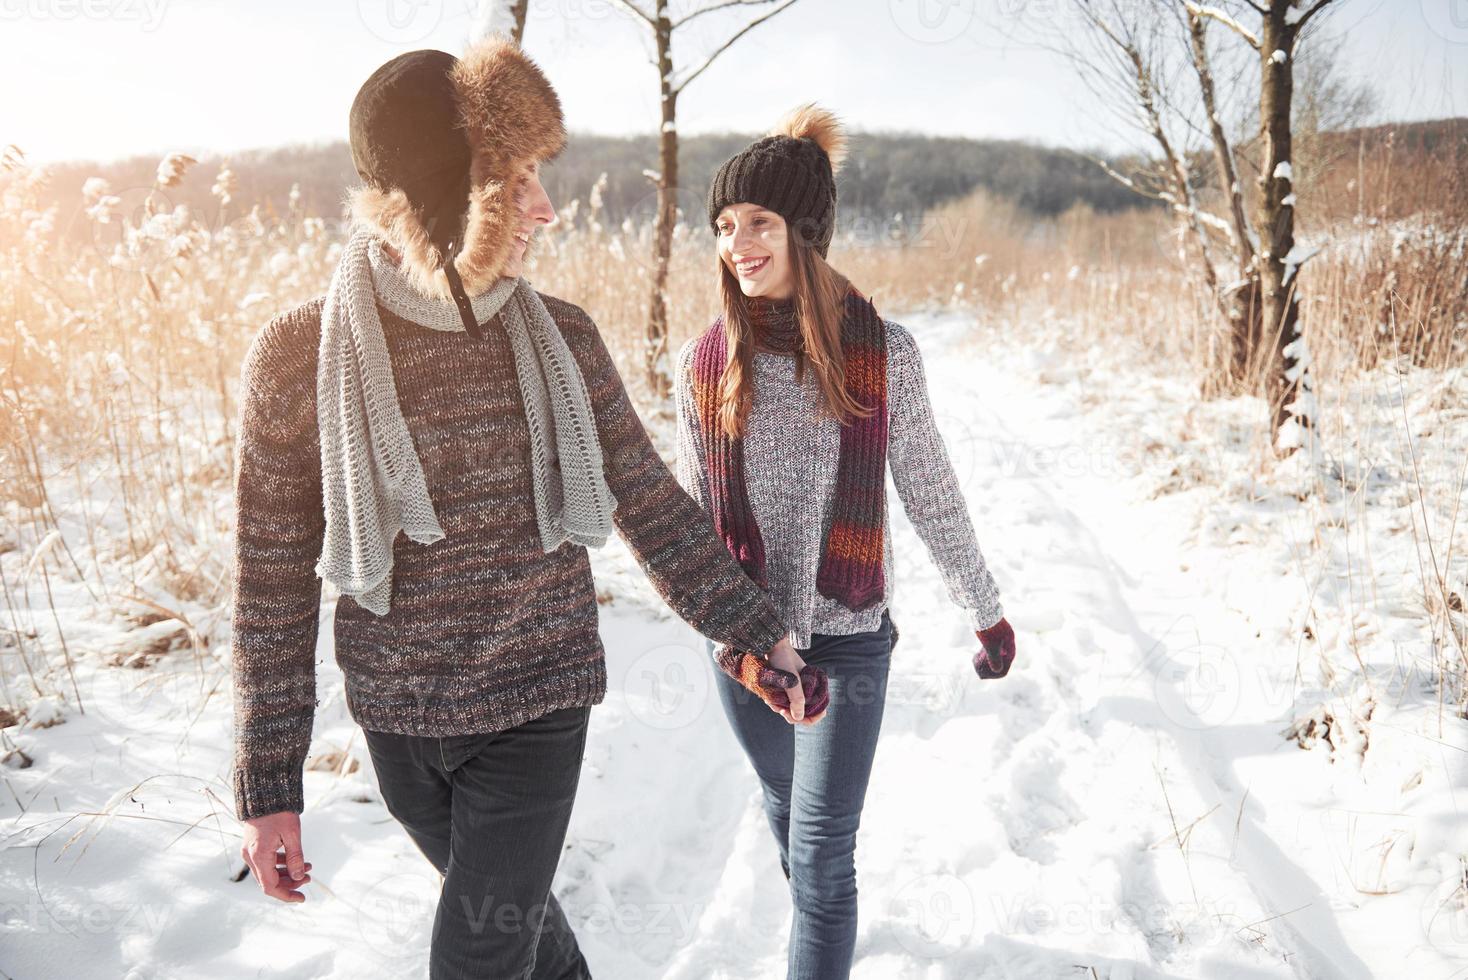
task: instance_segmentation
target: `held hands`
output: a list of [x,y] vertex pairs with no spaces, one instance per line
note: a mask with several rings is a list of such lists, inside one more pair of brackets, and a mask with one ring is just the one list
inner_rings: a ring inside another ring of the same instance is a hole
[[311,863],[303,860],[299,813],[285,811],[246,820],[241,854],[266,895],[286,903],[303,903],[307,899],[299,889],[311,881]]
[[784,692],[788,698],[788,706],[782,713],[790,723],[813,724],[820,719],[830,704],[827,674],[820,667],[807,664],[785,637],[770,651],[769,659],[771,664],[788,676],[797,676],[801,682],[797,685],[790,685]]
[[977,674],[981,679],[1001,678],[1006,675],[1016,655],[1014,631],[1006,619],[1001,618],[997,623],[976,633],[982,644],[982,649],[973,657],[973,664]]
[[813,724],[820,720],[829,704],[828,682],[825,672],[818,667],[806,664],[785,637],[771,651],[767,661],[747,651],[735,650],[727,646],[719,647],[715,660],[722,671],[763,700],[770,708],[792,724]]

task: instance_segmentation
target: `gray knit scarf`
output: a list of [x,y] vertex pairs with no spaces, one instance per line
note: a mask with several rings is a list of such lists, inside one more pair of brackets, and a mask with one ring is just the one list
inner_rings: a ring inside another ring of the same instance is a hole
[[[390,607],[393,540],[401,529],[414,541],[428,545],[444,537],[428,494],[425,477],[397,398],[388,350],[376,304],[400,317],[433,330],[464,331],[463,320],[453,302],[423,296],[383,252],[381,238],[359,227],[354,230],[333,273],[323,310],[317,381],[325,534],[316,573],[374,614],[385,615]],[[537,293],[524,278],[500,278],[491,289],[470,301],[480,324],[496,316],[509,337],[530,436],[535,506],[543,551],[550,553],[566,541],[585,546],[602,546],[610,534],[616,501],[605,481],[601,449],[587,389],[570,349]]]

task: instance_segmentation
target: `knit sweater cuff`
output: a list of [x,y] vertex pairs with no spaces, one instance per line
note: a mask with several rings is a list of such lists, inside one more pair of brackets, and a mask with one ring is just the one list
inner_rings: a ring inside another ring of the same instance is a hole
[[302,766],[297,765],[282,769],[261,769],[243,770],[236,768],[233,773],[233,788],[237,818],[241,821],[285,811],[300,813],[304,811]]
[[980,609],[966,609],[967,616],[973,629],[977,632],[988,628],[998,623],[1004,616],[1002,604],[996,603],[991,607]]
[[787,627],[771,603],[766,600],[761,602],[754,612],[753,616],[737,624],[732,640],[735,648],[749,651],[762,659],[766,658],[773,647],[787,636]]

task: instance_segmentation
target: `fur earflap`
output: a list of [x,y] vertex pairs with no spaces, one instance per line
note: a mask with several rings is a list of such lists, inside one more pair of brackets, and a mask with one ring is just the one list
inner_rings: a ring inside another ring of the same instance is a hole
[[811,140],[824,151],[831,163],[833,174],[839,170],[846,156],[847,140],[842,124],[835,114],[813,103],[808,103],[790,111],[782,118],[769,135],[781,135]]
[[511,249],[520,220],[515,200],[519,169],[532,162],[552,159],[565,147],[566,135],[560,100],[545,76],[514,42],[499,35],[490,35],[461,57],[451,73],[472,152],[470,204],[463,247],[455,263],[468,293],[474,296],[493,285]]
[[451,294],[447,278],[441,269],[442,255],[403,190],[395,188],[388,193],[368,184],[349,190],[348,202],[352,218],[369,227],[402,253],[401,269],[419,291],[427,296],[450,300]]
[[[467,293],[474,297],[493,285],[508,259],[521,218],[516,201],[516,185],[525,166],[552,159],[564,149],[566,134],[560,100],[543,73],[512,40],[492,34],[469,48],[450,72],[461,121],[471,152],[470,187],[463,243],[454,262]],[[402,252],[401,268],[426,296],[452,297],[442,267],[442,255],[401,189],[385,191],[366,186],[352,190],[348,197],[352,218],[373,228]]]

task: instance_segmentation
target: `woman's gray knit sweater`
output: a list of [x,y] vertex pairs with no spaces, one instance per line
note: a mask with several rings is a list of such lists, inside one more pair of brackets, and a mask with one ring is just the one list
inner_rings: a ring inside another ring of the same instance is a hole
[[[831,514],[840,443],[840,426],[834,419],[817,417],[822,397],[813,373],[807,369],[802,384],[795,381],[795,356],[759,351],[754,354],[754,396],[744,439],[745,471],[751,507],[765,544],[767,581],[771,600],[787,624],[792,645],[808,650],[813,633],[845,635],[879,629],[883,612],[892,601],[895,580],[890,518],[884,522],[885,599],[866,611],[855,612],[816,591],[815,582]],[[938,569],[953,602],[964,609],[974,630],[986,628],[1004,617],[997,586],[978,545],[961,488],[936,425],[927,390],[921,354],[911,334],[899,324],[886,320],[889,420],[888,462],[892,480],[906,513]],[[709,504],[705,449],[697,424],[692,385],[693,338],[679,350],[675,385],[678,418],[677,479],[707,511]]]

